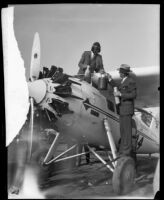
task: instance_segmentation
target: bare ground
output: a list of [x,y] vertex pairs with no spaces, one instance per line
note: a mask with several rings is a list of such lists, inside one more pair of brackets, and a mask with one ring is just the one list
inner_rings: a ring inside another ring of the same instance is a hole
[[[128,198],[132,199],[133,198],[145,198],[152,199],[154,198],[153,189],[153,180],[156,166],[158,158],[155,156],[150,157],[146,156],[138,156],[137,160],[137,173],[134,186],[131,192],[125,196],[118,196],[114,193],[112,185],[112,173],[100,162],[92,155],[91,158],[91,163],[88,165],[86,164],[84,155],[82,158],[82,162],[81,166],[71,169],[59,163],[54,165],[51,170],[49,177],[44,180],[41,184],[41,191],[45,198],[58,199],[90,199],[88,198],[97,199],[105,199],[114,198],[119,199]],[[8,181],[14,172],[14,165],[13,161],[15,156],[14,155],[14,151],[13,150],[9,154],[10,160],[8,164]],[[19,198],[17,195],[12,198]],[[102,156],[105,158],[102,151]],[[67,161],[65,163],[67,166]]]
[[46,198],[61,199],[71,199],[100,198],[154,198],[153,193],[153,180],[155,169],[157,162],[157,158],[153,157],[149,158],[148,156],[144,157],[138,157],[138,162],[137,173],[134,186],[131,192],[125,196],[118,196],[114,193],[112,185],[112,174],[103,164],[92,158],[91,164],[86,165],[84,160],[82,165],[72,170],[71,171],[67,169],[59,170],[59,169],[52,173],[50,177],[44,182],[43,186],[43,190]]

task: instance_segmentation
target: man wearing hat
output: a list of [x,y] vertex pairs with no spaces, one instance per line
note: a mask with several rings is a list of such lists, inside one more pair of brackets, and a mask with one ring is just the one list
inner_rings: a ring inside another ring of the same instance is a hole
[[[99,72],[99,71],[104,69],[103,66],[102,56],[99,54],[101,50],[101,47],[99,42],[94,42],[91,48],[91,51],[84,51],[78,64],[79,68],[78,74],[81,75],[85,74],[85,73],[88,67],[90,73],[93,73],[95,70],[95,72]],[[89,83],[92,80],[88,80]]]
[[120,68],[118,68],[121,79],[122,79],[120,85],[116,85],[116,84],[112,78],[109,74],[107,74],[108,76],[109,83],[114,87],[118,86],[118,91],[115,91],[114,94],[115,97],[119,98],[120,101],[119,101],[118,105],[120,117],[120,125],[121,143],[119,149],[119,156],[124,155],[132,156],[132,117],[134,113],[134,100],[136,97],[136,82],[129,76],[129,72],[131,72],[130,67],[129,65],[125,64],[121,64]]

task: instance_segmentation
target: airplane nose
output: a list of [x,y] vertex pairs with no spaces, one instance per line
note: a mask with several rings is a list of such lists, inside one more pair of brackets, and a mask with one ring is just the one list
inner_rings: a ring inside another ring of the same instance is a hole
[[35,103],[40,103],[42,101],[46,94],[46,83],[42,80],[37,80],[33,82],[28,82],[28,86],[29,94],[30,97],[35,98],[33,99],[37,102]]

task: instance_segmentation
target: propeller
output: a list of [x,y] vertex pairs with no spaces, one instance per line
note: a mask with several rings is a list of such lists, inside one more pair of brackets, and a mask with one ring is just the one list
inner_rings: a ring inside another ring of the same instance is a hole
[[[31,59],[30,72],[30,81],[32,81],[28,83],[28,86],[30,98],[30,120],[29,129],[30,127],[28,142],[28,161],[32,160],[31,159],[32,151],[33,138],[34,126],[34,98],[36,102],[37,101],[40,101],[43,97],[42,93],[43,94],[45,90],[46,85],[42,82],[37,83],[36,79],[37,80],[39,78],[40,68],[40,41],[39,34],[36,32],[34,36],[33,44],[32,49]],[[40,92],[36,92],[38,88],[43,89],[44,87],[44,90]],[[38,87],[41,85],[43,87]],[[36,82],[35,84],[35,80]]]
[[40,43],[39,34],[35,33],[32,49],[31,59],[30,72],[30,82],[28,82],[28,86],[30,101],[30,119],[29,128],[30,128],[28,140],[28,161],[30,161],[32,155],[34,127],[34,102],[42,109],[48,110],[55,115],[55,119],[62,116],[62,114],[70,113],[74,113],[69,108],[69,104],[65,101],[64,97],[70,97],[75,98],[80,100],[84,100],[82,98],[72,94],[72,90],[70,86],[73,83],[80,85],[82,85],[79,83],[69,79],[69,76],[63,73],[63,69],[59,67],[52,65],[50,69],[46,67],[41,68],[40,63]]

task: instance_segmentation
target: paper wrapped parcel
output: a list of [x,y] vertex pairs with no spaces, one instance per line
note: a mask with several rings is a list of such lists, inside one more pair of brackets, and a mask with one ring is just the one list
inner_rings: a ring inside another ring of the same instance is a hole
[[24,124],[27,117],[27,115],[29,108],[29,101],[28,86],[26,81],[25,72],[24,62],[19,51],[17,41],[15,37],[13,24],[14,20],[14,7],[9,7],[7,8],[3,8],[1,13],[2,19],[2,34],[3,48],[4,70],[4,80],[5,102],[5,107],[6,129],[6,146],[8,146],[13,140],[16,135],[17,135]]

